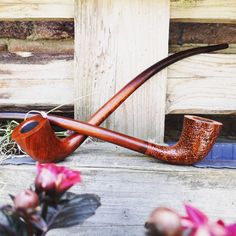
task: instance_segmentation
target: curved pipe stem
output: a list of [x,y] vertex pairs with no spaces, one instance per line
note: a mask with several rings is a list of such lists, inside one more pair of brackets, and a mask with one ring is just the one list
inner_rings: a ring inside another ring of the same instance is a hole
[[[162,161],[173,164],[179,164],[186,165],[195,163],[203,159],[209,153],[217,138],[221,129],[222,124],[218,122],[211,120],[195,116],[185,116],[182,134],[177,144],[170,147],[162,146],[123,134],[86,123],[63,117],[49,115],[48,118],[55,125],[86,135],[90,136],[118,145],[156,158]],[[68,155],[70,152],[70,144],[65,140],[59,140],[50,128],[48,120],[38,115],[23,122],[14,130],[13,137],[23,149],[37,160],[37,156],[42,155],[49,152],[54,155]],[[37,146],[39,148],[45,147],[45,149],[37,150]]]
[[[173,54],[151,66],[136,77],[118,92],[93,115],[87,122],[94,125],[99,125],[117,108],[138,88],[150,78],[155,74],[170,65],[184,58],[192,56],[197,54],[210,52],[227,48],[229,44],[221,44],[217,45],[195,48],[191,49],[180,52]],[[70,144],[70,153],[72,152],[83,143],[87,136],[75,133],[65,139],[65,142]],[[0,118],[15,118],[14,116],[20,117],[19,113],[1,113]],[[65,158],[68,154],[63,156],[61,155],[57,157],[48,157],[50,158],[54,158],[54,160]],[[48,118],[50,122],[51,120],[50,115]]]
[[[131,94],[142,85],[149,79],[154,75],[163,69],[176,62],[188,57],[202,53],[206,53],[214,51],[228,48],[228,44],[218,44],[220,45],[215,45],[195,48],[186,50],[173,54],[162,60],[156,63],[141,73],[137,76],[120,90],[107,102],[96,112],[87,120],[87,123],[92,124],[98,126],[112,114]],[[76,150],[82,143],[86,140],[87,136],[79,134],[73,134],[66,140],[71,143],[73,147],[72,151]]]

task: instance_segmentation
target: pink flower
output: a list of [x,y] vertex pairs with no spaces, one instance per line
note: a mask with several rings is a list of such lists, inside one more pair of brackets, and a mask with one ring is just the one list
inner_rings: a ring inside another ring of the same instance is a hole
[[62,193],[64,192],[77,183],[81,182],[80,172],[78,171],[74,171],[64,167],[55,165],[56,164],[39,164],[38,162],[37,167],[37,173],[35,181],[35,185],[37,190],[42,191],[46,191],[46,192],[50,191],[54,191],[58,193]]
[[232,224],[227,226],[226,227],[227,234],[225,235],[230,236],[236,236],[236,224]]
[[236,236],[236,225],[234,225],[226,226],[223,221],[219,220],[215,222],[210,222],[207,216],[202,212],[196,208],[193,207],[187,204],[186,203],[185,207],[187,215],[186,217],[182,217],[182,225],[184,229],[190,229],[191,231],[190,236]]

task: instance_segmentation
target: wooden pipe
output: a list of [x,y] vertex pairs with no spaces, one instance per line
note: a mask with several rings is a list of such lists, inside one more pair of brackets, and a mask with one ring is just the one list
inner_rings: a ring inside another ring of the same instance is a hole
[[62,140],[56,137],[50,125],[49,121],[56,125],[79,133],[85,135],[94,137],[144,154],[150,156],[154,157],[162,161],[173,164],[188,165],[196,163],[206,157],[214,144],[220,132],[222,124],[213,120],[208,119],[195,116],[187,115],[184,117],[184,121],[182,133],[178,143],[172,146],[162,146],[110,130],[92,125],[87,123],[76,121],[72,119],[48,115],[48,117],[44,118],[39,114],[28,119],[15,128],[12,134],[12,138],[34,159],[38,161],[45,162],[58,161],[54,157],[70,155],[73,144],[67,141],[71,141],[67,139]]
[[[94,125],[99,125],[121,104],[138,88],[150,78],[155,74],[160,71],[164,68],[184,58],[198,54],[203,53],[224,49],[228,47],[228,44],[220,44],[218,45],[208,46],[190,49],[180,52],[173,54],[151,66],[136,77],[118,92],[93,115],[87,122]],[[65,139],[66,143],[70,143],[70,154],[78,147],[83,143],[87,136],[78,133],[74,133]],[[57,156],[39,157],[37,158],[43,162],[47,162],[50,160],[55,160],[53,161],[61,160],[66,157],[65,152],[61,152],[61,154]],[[24,114],[14,113],[1,113],[0,118],[17,119],[24,118]],[[50,122],[50,115],[48,118]]]

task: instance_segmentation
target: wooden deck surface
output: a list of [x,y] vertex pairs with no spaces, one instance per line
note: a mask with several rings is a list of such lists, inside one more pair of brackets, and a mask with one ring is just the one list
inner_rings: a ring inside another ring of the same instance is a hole
[[[101,198],[102,206],[97,210],[96,215],[88,219],[83,225],[75,227],[51,231],[46,235],[51,236],[68,236],[72,235],[97,236],[119,236],[123,235],[132,236],[140,236],[145,235],[145,230],[143,226],[149,214],[155,207],[162,206],[172,207],[183,213],[183,202],[188,202],[203,210],[213,219],[221,217],[228,222],[233,222],[236,218],[235,210],[236,208],[236,171],[225,169],[221,170],[209,169],[201,169],[193,167],[186,167],[163,164],[152,158],[145,157],[134,152],[110,144],[100,143],[91,143],[81,146],[77,152],[61,164],[81,171],[83,179],[83,183],[73,187],[73,191],[79,193],[85,193],[85,192],[98,194]],[[27,187],[33,182],[34,178],[35,167],[27,165],[17,166],[1,166],[0,177],[0,205],[9,201],[8,193],[14,194]]]

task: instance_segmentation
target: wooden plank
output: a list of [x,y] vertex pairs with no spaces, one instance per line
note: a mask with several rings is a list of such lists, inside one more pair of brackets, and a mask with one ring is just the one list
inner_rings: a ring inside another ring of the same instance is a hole
[[31,63],[24,64],[18,63],[20,64],[12,63],[0,63],[0,79],[3,83],[4,80],[14,80],[19,83],[20,81],[18,80],[41,80],[43,84],[46,80],[72,80],[73,78],[73,60],[53,60],[43,64],[29,64]]
[[172,0],[171,3],[171,18],[174,20],[180,21],[207,22],[235,22],[236,18],[236,1],[234,0],[228,0],[224,1],[220,0],[196,0],[192,1],[186,0]]
[[[91,98],[84,100],[81,108],[79,103],[75,106],[76,117],[85,120],[98,108],[119,89],[144,69],[167,55],[168,45],[169,6],[168,1],[149,1],[147,2],[139,0],[131,1],[118,1],[104,0],[98,5],[96,1],[83,1],[77,0],[76,9],[76,32],[75,36],[76,72],[76,96],[91,93],[91,91],[98,90],[99,94]],[[154,139],[159,141],[163,141],[164,129],[164,118],[166,82],[166,71],[162,71],[158,76],[156,76],[142,88],[124,104],[106,124],[108,127],[139,137]],[[159,94],[157,100],[155,94]]]
[[195,56],[194,56],[180,61],[172,65],[168,68],[168,77],[169,79],[176,78],[180,79],[185,78],[197,78],[220,77],[226,77],[226,78],[230,77],[234,78],[235,77],[236,69],[236,55],[212,54],[203,54]]
[[[197,0],[193,1],[185,0],[171,0],[171,18],[175,20],[188,21],[196,21],[201,22],[208,21],[208,22],[217,20],[217,22],[234,22],[236,13],[236,4],[234,0],[220,1],[222,0]],[[5,19],[35,18],[74,18],[74,6],[73,1],[53,0],[23,0],[2,0],[0,4],[0,18]]]
[[[0,53],[0,104],[1,110],[21,110],[23,111],[35,108],[39,109],[44,107],[46,109],[51,106],[69,101],[72,106],[73,92],[73,55],[69,55],[59,54],[55,55],[45,54],[26,54],[30,52],[28,52],[19,55],[8,53]],[[73,108],[71,105],[71,111]]]
[[56,105],[67,102],[72,101],[74,97],[73,88],[73,80],[62,80],[48,79],[44,80],[40,79],[23,79],[17,80],[10,79],[12,80],[0,80],[0,104],[3,106],[11,104],[32,104],[39,104]]
[[[47,235],[74,235],[79,232],[82,235],[94,235],[98,236],[123,235],[131,236],[132,235],[143,236],[145,230],[143,226],[150,213],[155,207],[162,206],[172,207],[183,214],[183,202],[188,202],[201,209],[206,212],[212,220],[220,218],[225,220],[229,223],[235,221],[235,212],[231,205],[236,201],[236,191],[235,184],[236,172],[233,170],[228,170],[200,169],[192,167],[175,166],[163,164],[152,158],[147,158],[140,154],[120,148],[114,145],[102,143],[91,143],[80,147],[78,152],[69,157],[61,164],[81,171],[83,182],[72,188],[72,192],[81,193],[86,192],[98,194],[101,198],[102,205],[97,211],[95,215],[80,226],[52,231]],[[35,170],[33,166],[2,166],[0,174],[0,185],[1,193],[0,204],[10,202],[8,193],[14,194],[27,187],[33,182]]]
[[170,25],[170,30],[169,43],[172,44],[176,45],[191,44],[216,44],[223,43],[236,44],[236,24],[232,24],[210,23],[202,23],[182,22],[171,22]]
[[219,114],[231,114],[235,113],[236,107],[236,82],[235,77],[236,69],[236,57],[234,54],[230,55],[210,54],[204,54],[185,59],[169,67],[168,74],[167,101],[166,112],[167,114],[172,113]]
[[[208,44],[188,43],[186,44],[178,45],[174,44],[170,44],[169,47],[169,51],[170,53],[174,53],[185,50],[196,47],[206,46],[210,45]],[[216,54],[236,54],[236,44],[229,44],[229,48],[222,50],[214,52]]]
[[72,40],[64,40],[60,41],[54,40],[37,40],[33,41],[27,40],[11,39],[7,41],[7,43],[8,51],[13,53],[20,52],[44,53],[53,54],[59,54],[57,53],[64,54],[73,54],[74,50],[74,41]]
[[73,55],[74,51],[74,41],[72,40],[29,40],[13,39],[1,38],[0,41],[0,51],[7,52],[7,51],[12,53],[25,52],[31,55],[32,53],[37,54],[41,53],[42,54],[46,54],[51,55],[49,54],[59,55],[63,54],[68,55]]
[[40,40],[45,39],[49,40],[54,39],[58,40],[63,39],[72,39],[74,36],[74,22],[73,20],[69,21],[61,20],[56,21],[48,20],[46,21],[0,21],[0,38],[7,38],[24,39],[37,40],[42,39]]
[[[49,111],[54,108],[55,108],[55,105],[47,104],[0,104],[1,113],[2,112],[24,112],[26,113],[32,110],[43,111]],[[66,116],[68,116],[72,118],[74,117],[74,108],[73,104],[67,104],[69,105],[65,105],[59,108],[55,111],[52,113]]]
[[[171,66],[168,71],[168,80],[167,103],[166,113],[187,113],[191,112],[196,113],[202,112],[211,113],[234,113],[235,107],[235,84],[234,76],[236,73],[236,60],[235,55],[211,54],[203,54],[186,59]],[[48,106],[52,101],[52,104],[59,104],[57,97],[58,94],[63,93],[65,101],[71,98],[73,91],[73,61],[71,55],[66,56],[62,55],[52,56],[40,54],[29,57],[23,57],[12,54],[1,54],[0,72],[1,86],[1,108],[15,110],[17,105],[23,108],[24,106]],[[55,90],[55,95],[44,95],[43,99],[38,97],[34,100],[31,98],[37,89],[36,87],[38,83],[41,90],[46,90],[49,82],[51,91]],[[34,83],[30,86],[25,88],[21,81],[30,83]],[[117,112],[125,116],[124,110],[118,110]],[[85,105],[80,100],[80,106]],[[17,86],[19,86],[19,94],[17,91]],[[65,91],[66,87],[70,91]],[[98,86],[101,84],[98,81]],[[34,88],[31,93],[31,88]],[[36,104],[41,102],[41,105]],[[29,92],[24,93],[25,90]]]
[[[1,110],[20,111],[28,111],[34,109],[38,109],[49,110],[54,105],[69,101],[73,99],[73,55],[57,54],[58,55],[42,54],[27,54],[23,54],[18,55],[9,53],[0,53],[0,104]],[[73,110],[72,102],[70,102],[69,107],[62,108],[67,112]]]
[[196,78],[170,79],[168,82],[167,96],[166,113],[196,114],[236,114],[236,82],[235,78],[225,77],[209,77],[207,78]]
[[1,0],[0,5],[0,18],[6,19],[29,18],[73,18],[74,12],[73,1],[55,0],[12,0]]
[[206,54],[204,55],[200,55],[186,59],[171,66],[168,71],[168,75],[167,102],[166,113],[186,113],[223,114],[234,114],[236,109],[236,95],[235,97],[236,87],[235,72],[236,59],[235,55],[226,55]]

